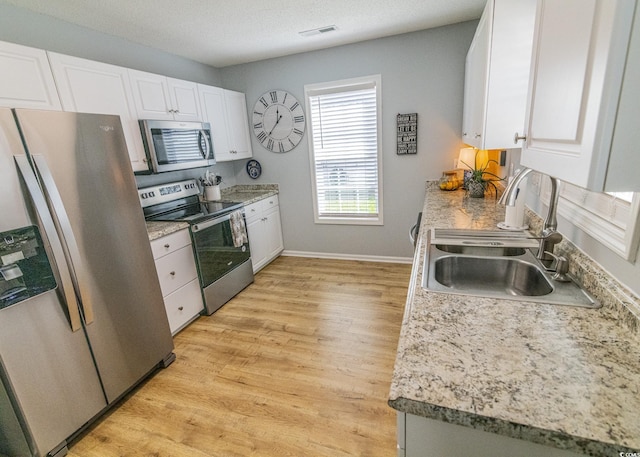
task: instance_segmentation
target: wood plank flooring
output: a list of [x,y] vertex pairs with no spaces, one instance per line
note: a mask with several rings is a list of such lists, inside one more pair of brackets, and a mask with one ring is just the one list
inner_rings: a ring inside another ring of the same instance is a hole
[[188,457],[221,456],[319,457],[336,456],[395,456],[396,413],[386,404],[410,273],[411,265],[286,257],[280,257],[256,275],[255,282],[212,316],[201,317],[175,337],[177,359],[169,368],[159,371],[131,394],[72,445],[68,455],[72,457],[159,456]]

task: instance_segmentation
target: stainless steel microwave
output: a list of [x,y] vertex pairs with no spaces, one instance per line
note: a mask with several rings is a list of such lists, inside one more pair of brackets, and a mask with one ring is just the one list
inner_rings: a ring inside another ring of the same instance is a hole
[[215,164],[214,152],[211,137],[210,124],[198,122],[169,121],[164,120],[139,120],[146,154],[151,166],[152,173],[157,173],[211,166]]

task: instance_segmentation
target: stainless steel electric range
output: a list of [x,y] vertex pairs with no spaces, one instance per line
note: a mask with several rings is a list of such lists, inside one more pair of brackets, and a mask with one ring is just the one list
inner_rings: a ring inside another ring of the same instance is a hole
[[209,202],[200,200],[200,190],[195,180],[187,180],[138,189],[138,193],[144,212],[146,221],[180,221],[189,223],[190,230],[200,283],[204,300],[206,313],[210,315],[217,310],[254,280],[249,244],[244,216],[244,207],[242,202]]

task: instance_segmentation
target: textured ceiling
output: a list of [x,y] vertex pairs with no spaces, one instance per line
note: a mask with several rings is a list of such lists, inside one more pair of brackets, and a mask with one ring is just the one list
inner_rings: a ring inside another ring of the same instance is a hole
[[[478,18],[487,0],[214,0],[4,0],[4,2],[108,34],[210,65],[220,67],[330,47],[440,26]],[[308,37],[301,36],[298,32],[323,27],[335,24],[337,31]]]

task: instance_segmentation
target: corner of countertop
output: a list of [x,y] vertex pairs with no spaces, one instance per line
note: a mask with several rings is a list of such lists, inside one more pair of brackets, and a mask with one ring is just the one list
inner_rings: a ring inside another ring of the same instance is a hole
[[[557,246],[558,252],[569,260],[570,274],[590,293],[602,304],[602,310],[612,318],[619,322],[632,334],[636,337],[640,337],[640,297],[621,283],[592,258],[565,237]],[[525,218],[532,233],[537,234],[541,232],[543,223],[542,218],[529,208],[525,206]]]
[[149,241],[153,241],[181,230],[186,229],[190,226],[187,222],[163,221],[146,221],[147,233],[148,233]]
[[244,205],[248,205],[257,201],[261,200],[270,196],[279,194],[279,184],[243,184],[241,185],[236,185],[221,189],[222,200],[240,202],[244,203]]

